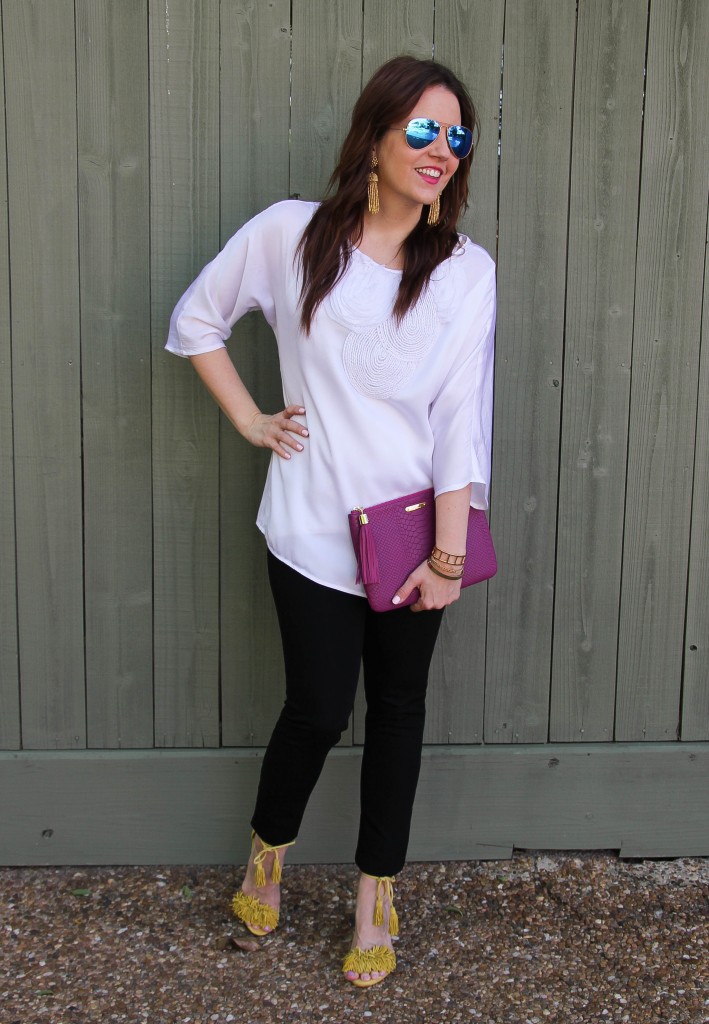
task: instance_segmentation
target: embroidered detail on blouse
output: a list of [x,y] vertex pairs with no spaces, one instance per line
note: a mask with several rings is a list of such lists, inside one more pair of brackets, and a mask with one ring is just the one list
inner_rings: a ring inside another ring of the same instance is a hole
[[393,396],[411,377],[434,343],[439,329],[439,317],[436,303],[428,291],[406,315],[400,324],[391,316],[364,332],[351,332],[345,340],[343,351],[343,364],[349,380],[353,387],[363,395],[383,399]]
[[380,266],[355,249],[344,275],[326,297],[324,303],[330,316],[343,326],[349,329],[376,325],[390,315],[400,281],[400,274],[394,273]]

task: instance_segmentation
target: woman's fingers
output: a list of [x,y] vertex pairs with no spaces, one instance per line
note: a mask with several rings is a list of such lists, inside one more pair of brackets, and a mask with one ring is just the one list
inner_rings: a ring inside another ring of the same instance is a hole
[[304,408],[296,405],[291,405],[279,413],[272,415],[261,414],[253,425],[252,442],[257,445],[270,448],[282,458],[287,459],[291,457],[290,449],[297,452],[303,451],[304,446],[300,439],[308,437],[308,430],[304,425],[296,421],[293,417],[304,415]]
[[411,592],[415,587],[419,588],[420,595],[417,601],[410,606],[411,611],[416,612],[443,608],[451,604],[460,597],[460,582],[441,579],[433,574],[424,561],[408,578],[393,598],[392,604],[400,604]]

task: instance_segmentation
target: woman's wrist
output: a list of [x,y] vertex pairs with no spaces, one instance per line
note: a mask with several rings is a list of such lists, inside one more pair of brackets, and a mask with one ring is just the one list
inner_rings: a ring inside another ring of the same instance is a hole
[[454,569],[449,569],[438,563],[430,556],[426,563],[430,571],[440,578],[453,582],[458,582],[462,580],[463,574],[463,567],[461,566]]

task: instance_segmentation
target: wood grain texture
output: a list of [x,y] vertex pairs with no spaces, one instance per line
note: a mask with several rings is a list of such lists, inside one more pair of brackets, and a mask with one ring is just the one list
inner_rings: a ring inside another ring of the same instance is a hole
[[335,166],[350,120],[351,110],[360,92],[361,72],[362,6],[360,0],[342,0],[335,4],[325,0],[292,0],[292,101],[290,175],[290,192],[292,196],[309,200],[322,198],[329,178]]
[[170,5],[150,4],[151,160],[151,248],[153,380],[155,729],[156,746],[214,746],[219,744],[219,651],[218,416],[216,407],[187,362],[163,352],[171,310],[183,291],[219,247],[219,0],[194,4],[187,0],[171,0]]
[[462,743],[481,743],[483,739],[483,728],[485,672],[485,621],[487,584],[481,584],[463,591],[459,600],[445,611],[431,665],[426,706],[426,725],[424,739],[425,744]]
[[[491,6],[478,0],[447,0],[436,5],[435,57],[454,69],[468,87],[483,127],[481,147],[475,153],[470,185],[473,205],[459,227],[496,257],[498,158],[497,154],[501,56],[504,6],[501,0]],[[426,743],[481,743],[483,736],[487,583],[465,590],[456,604],[447,609],[432,663],[427,704]]]
[[650,10],[635,313],[626,514],[619,641],[616,738],[623,740],[676,739],[679,721],[696,417],[706,223],[704,216],[709,178],[709,81],[706,71],[709,60],[709,6],[701,0],[653,0]]
[[14,415],[17,577],[20,659],[22,670],[22,741],[25,748],[68,748],[85,746],[85,721],[81,474],[81,432],[76,159],[76,102],[74,13],[73,0],[32,0],[23,4],[6,4],[3,12],[6,100],[12,323],[12,367]]
[[[617,744],[615,743],[425,748],[408,855],[409,861],[492,859],[510,858],[514,849],[579,850],[618,850],[623,857],[707,856],[709,852],[709,819],[702,813],[709,784],[709,751],[706,744]],[[248,853],[248,827],[263,751],[241,748],[228,751],[95,752],[51,754],[0,753],[0,770],[8,784],[0,790],[0,819],[10,824],[0,835],[0,865],[78,864],[243,863]],[[358,786],[361,750],[335,750],[328,759],[289,860],[296,863],[351,863],[356,843]]]
[[480,120],[480,137],[475,139],[475,150],[470,179],[469,208],[460,223],[460,229],[497,259],[497,222],[499,157],[498,153],[502,48],[505,2],[500,0],[436,0],[435,58],[453,69],[468,88]]
[[501,570],[489,585],[488,632],[485,709],[485,742],[543,742],[547,739],[554,568],[568,193],[575,16],[574,6],[545,2],[507,6],[505,24],[500,189],[497,340],[493,478],[491,524]]
[[382,2],[378,0],[363,0],[363,29],[362,62],[363,85],[378,67],[390,58],[405,53],[430,60],[433,54],[435,5],[429,0],[399,0],[395,3]]
[[[698,393],[691,536],[688,575],[687,610],[684,652],[681,735],[682,741],[709,740],[709,601],[709,457],[709,315],[709,248],[705,248],[703,315],[701,339],[699,393]],[[709,217],[707,223],[707,243],[709,243]]]
[[[266,573],[266,547],[255,523],[268,465],[268,452],[253,449],[223,417],[221,421],[221,580],[222,744],[232,746],[267,743],[283,699],[283,668],[279,633]],[[290,59],[290,3],[286,0],[265,4],[239,2],[222,8],[221,41],[221,236],[222,244],[250,217],[274,202],[288,198]],[[259,407],[272,412],[284,407],[275,341],[272,330],[260,314],[251,314],[238,324],[230,344],[232,358]]]
[[607,741],[613,738],[631,363],[638,198],[647,13],[647,4],[606,1],[579,7],[575,71],[573,137],[562,415],[550,733],[551,741]]
[[153,746],[152,636],[152,519],[151,438],[148,90],[146,31],[147,1],[136,0],[116,5],[107,0],[77,0],[77,102],[78,110],[80,282],[84,456],[86,630],[87,714],[89,747]]
[[0,482],[0,662],[0,749],[16,749],[20,747],[20,718],[16,574],[15,508],[12,413],[13,409],[11,333],[10,328],[10,281],[6,158],[4,67],[2,36],[2,23],[0,18]]

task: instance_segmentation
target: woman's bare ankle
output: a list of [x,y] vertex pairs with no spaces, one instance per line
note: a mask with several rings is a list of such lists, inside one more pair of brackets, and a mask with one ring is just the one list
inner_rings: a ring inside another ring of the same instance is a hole
[[254,896],[264,903],[276,909],[280,907],[280,883],[272,881],[273,867],[275,858],[277,857],[282,868],[288,848],[284,847],[267,853],[261,864],[266,880],[266,885],[256,885],[256,874],[257,868],[254,860],[263,849],[263,843],[258,836],[254,836],[244,879],[241,888],[244,893],[249,896]]
[[361,872],[359,880],[356,904],[355,925],[352,948],[358,947],[365,950],[377,945],[393,948],[392,939],[388,929],[389,919],[389,902],[385,896],[383,903],[383,923],[379,925],[374,925],[374,917],[377,895],[378,884],[377,879]]

